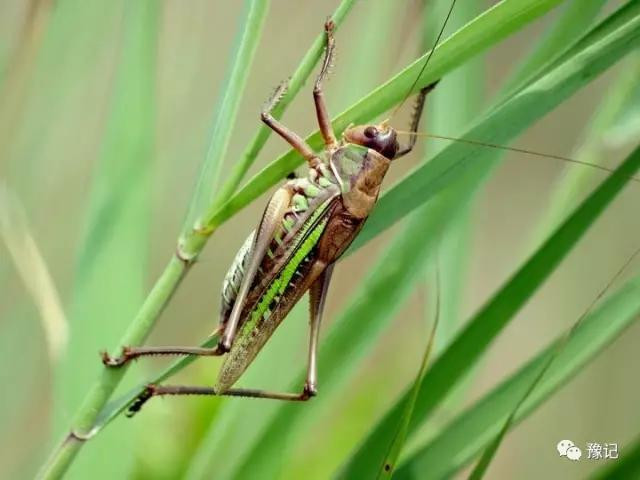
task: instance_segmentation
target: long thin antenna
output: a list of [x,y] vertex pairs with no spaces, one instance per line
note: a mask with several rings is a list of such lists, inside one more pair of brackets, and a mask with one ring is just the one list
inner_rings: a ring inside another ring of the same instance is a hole
[[424,72],[443,34],[447,24],[451,15],[456,2],[456,0],[452,0],[450,7],[442,26],[437,36],[433,46],[428,55],[419,73],[415,78],[414,82],[408,90],[404,98],[403,99],[393,112],[391,117],[393,118],[406,101],[411,95],[413,90],[416,86],[420,78]]
[[[415,132],[395,130],[399,134],[418,136],[426,137],[436,139],[460,142],[472,145],[492,148],[519,153],[546,158],[554,159],[589,167],[610,173],[614,173],[614,169],[593,163],[583,161],[557,155],[544,153],[516,147],[512,147],[475,140],[470,139],[453,137],[442,135],[423,132]],[[633,182],[640,182],[640,178],[630,177]]]

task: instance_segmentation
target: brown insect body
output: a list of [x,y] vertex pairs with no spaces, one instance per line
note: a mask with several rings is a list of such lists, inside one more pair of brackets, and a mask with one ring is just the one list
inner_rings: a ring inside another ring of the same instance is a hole
[[[290,180],[280,188],[289,194],[290,200],[287,211],[276,235],[282,237],[271,242],[268,255],[263,257],[259,270],[260,274],[254,279],[242,310],[238,336],[234,341],[219,373],[216,389],[220,391],[228,390],[242,374],[293,307],[308,290],[329,265],[333,264],[345,251],[359,232],[377,200],[381,185],[391,160],[374,150],[350,143],[344,138],[339,147],[328,155],[328,159],[310,169],[307,178]],[[269,315],[258,318],[256,323],[245,333],[243,328],[277,276],[288,263],[299,244],[295,240],[305,229],[315,210],[327,202],[331,203],[316,221],[323,220],[327,222],[321,235],[303,261],[296,269],[294,280],[280,297],[271,301]],[[233,307],[251,249],[241,250],[225,279],[222,298],[221,329],[225,328]],[[304,196],[309,207],[302,215],[297,213],[296,203],[292,200],[296,194]],[[237,284],[233,287],[230,280]]]

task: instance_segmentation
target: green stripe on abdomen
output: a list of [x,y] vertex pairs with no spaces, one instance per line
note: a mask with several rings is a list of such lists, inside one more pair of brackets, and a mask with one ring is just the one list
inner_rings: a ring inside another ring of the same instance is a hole
[[266,314],[270,315],[269,307],[275,298],[283,294],[301,263],[316,245],[327,223],[327,219],[324,219],[309,233],[292,257],[276,278],[272,282],[267,290],[261,298],[256,307],[251,313],[249,318],[243,327],[240,336],[244,337],[250,333],[256,326],[258,321]]

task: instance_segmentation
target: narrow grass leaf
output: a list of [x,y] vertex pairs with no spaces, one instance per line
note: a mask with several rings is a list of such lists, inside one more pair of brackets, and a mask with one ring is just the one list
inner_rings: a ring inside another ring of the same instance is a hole
[[[465,465],[494,439],[504,424],[504,419],[527,390],[561,340],[557,339],[505,380],[463,412],[434,437],[402,462],[396,473],[396,479],[438,479],[451,476]],[[575,330],[541,381],[516,414],[514,423],[520,422],[582,370],[585,365],[637,320],[640,313],[640,276],[636,276],[606,298],[601,305],[586,317]]]
[[0,182],[0,236],[3,240],[17,271],[38,309],[49,353],[49,357],[52,364],[56,363],[67,346],[69,328],[59,295],[50,273],[46,262],[28,226],[25,213],[18,200],[5,184]]
[[[606,159],[607,139],[620,123],[616,121],[627,106],[634,103],[632,97],[634,92],[640,85],[640,55],[634,54],[625,60],[623,68],[614,83],[598,106],[582,136],[583,140],[571,156],[593,164],[602,164]],[[540,220],[533,238],[536,242],[559,223],[568,210],[587,189],[596,177],[595,169],[577,168],[566,168],[561,178],[554,189],[549,202],[550,207]],[[635,131],[636,135],[640,128],[639,124]],[[632,139],[628,137],[627,142]]]
[[532,51],[510,76],[501,89],[505,97],[519,90],[530,81],[534,74],[542,67],[555,59],[590,28],[607,0],[573,0],[565,5],[560,16],[547,31],[541,41],[537,43]]
[[262,29],[268,8],[268,0],[244,0],[244,11],[238,29],[233,49],[230,53],[230,65],[227,74],[214,115],[211,137],[207,153],[198,176],[197,185],[191,203],[184,228],[186,230],[193,227],[193,222],[213,200],[221,166],[227,150],[235,124],[239,106],[246,84],[253,59],[261,37]]
[[609,465],[603,467],[590,477],[591,480],[607,480],[630,479],[640,477],[640,438],[637,438],[632,444],[624,449],[619,459]]
[[416,379],[411,389],[410,396],[399,423],[397,431],[378,473],[377,479],[391,478],[396,468],[397,462],[405,443],[409,429],[409,425],[420,387],[424,377],[434,344],[434,341],[440,319],[440,277],[437,264],[436,266],[435,285],[436,294],[435,307],[435,316],[431,330]]

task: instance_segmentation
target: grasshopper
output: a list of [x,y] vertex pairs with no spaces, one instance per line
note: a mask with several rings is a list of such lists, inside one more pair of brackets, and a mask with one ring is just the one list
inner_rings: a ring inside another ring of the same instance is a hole
[[[226,356],[214,387],[149,385],[129,407],[128,414],[133,415],[150,397],[166,395],[217,395],[262,398],[305,402],[317,394],[317,348],[323,309],[334,265],[358,234],[376,203],[383,180],[391,162],[409,153],[414,147],[417,136],[412,134],[407,145],[401,147],[397,139],[397,132],[385,121],[379,124],[347,127],[339,141],[332,129],[322,86],[333,60],[335,48],[332,20],[325,23],[326,45],[323,62],[313,90],[317,120],[325,147],[323,152],[317,154],[301,137],[274,118],[271,112],[286,90],[286,82],[279,86],[262,110],[261,119],[305,158],[309,168],[306,178],[291,178],[273,194],[256,229],[250,234],[237,254],[224,280],[217,346],[211,348],[189,347],[125,347],[118,358],[103,354],[103,363],[109,367],[118,367],[135,358],[151,355],[177,355]],[[308,290],[310,301],[310,328],[306,382],[299,393],[285,393],[232,387],[237,381],[293,307]],[[435,86],[437,81],[419,91],[409,132],[417,132],[426,96]]]

